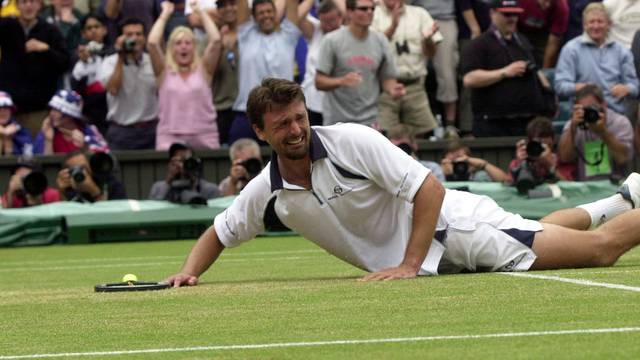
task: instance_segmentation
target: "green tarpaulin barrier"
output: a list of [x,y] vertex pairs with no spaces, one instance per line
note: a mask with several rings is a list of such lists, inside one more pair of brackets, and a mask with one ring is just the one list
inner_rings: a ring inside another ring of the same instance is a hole
[[[84,204],[69,202],[62,202],[21,209],[8,209],[0,210],[0,246],[18,246],[63,243],[69,244],[145,240],[194,239],[212,223],[213,218],[231,204],[233,197],[226,197],[210,200],[207,206],[193,206],[173,204],[168,202],[145,200],[122,200]],[[559,197],[529,199],[518,194],[515,188],[498,183],[462,182],[449,182],[444,185],[449,188],[466,188],[473,193],[490,196],[506,210],[520,214],[525,218],[538,219],[553,211],[597,200],[615,193],[617,187],[607,181],[593,181],[591,182],[559,182],[557,185],[561,193]],[[548,185],[541,185],[538,189],[544,189]]]

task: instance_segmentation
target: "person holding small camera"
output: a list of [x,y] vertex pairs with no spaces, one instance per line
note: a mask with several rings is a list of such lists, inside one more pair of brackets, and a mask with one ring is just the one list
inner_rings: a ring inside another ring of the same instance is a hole
[[441,162],[441,166],[447,181],[468,181],[491,182],[502,182],[507,180],[508,176],[503,170],[486,160],[480,158],[472,157],[470,149],[459,142],[453,140],[448,147]]
[[95,153],[89,157],[80,151],[74,151],[66,155],[63,165],[63,169],[59,171],[56,181],[62,199],[86,203],[109,200],[126,199],[127,197],[124,185],[116,179],[113,173],[114,163],[113,159],[108,153]]
[[71,85],[74,90],[81,94],[85,102],[83,109],[83,114],[89,119],[91,123],[95,124],[104,135],[107,131],[106,117],[107,113],[106,87],[98,78],[98,72],[103,61],[106,56],[112,54],[112,48],[105,43],[105,38],[107,33],[107,29],[102,18],[95,14],[90,14],[81,20],[82,34],[82,39],[77,49],[76,54],[78,59],[73,68],[71,75]]
[[259,145],[255,140],[248,138],[242,138],[235,141],[231,146],[229,150],[230,159],[232,164],[228,176],[220,182],[219,189],[221,196],[226,196],[237,195],[252,178],[259,174],[263,167]]
[[192,148],[182,143],[173,143],[169,148],[169,162],[167,168],[167,173],[164,180],[157,181],[152,185],[149,195],[149,199],[154,200],[163,200],[176,203],[189,204],[201,204],[205,205],[208,199],[212,199],[219,196],[218,186],[202,178],[202,162],[194,153]]
[[96,127],[84,122],[82,113],[83,103],[82,97],[74,91],[68,90],[59,90],[52,98],[49,103],[50,110],[48,116],[43,120],[41,130],[34,143],[34,153],[47,155],[65,153],[82,150],[88,150],[93,152],[100,151],[108,151],[109,147]]
[[146,40],[144,23],[140,19],[129,18],[120,25],[121,34],[117,39],[114,46],[117,53],[105,58],[98,72],[98,80],[105,86],[107,93],[107,119],[109,126],[106,137],[112,150],[155,149],[155,144],[158,109],[158,101],[156,81],[149,55],[144,52]]
[[565,125],[559,142],[558,151],[559,158],[562,162],[575,164],[577,168],[574,175],[574,179],[580,181],[598,179],[605,179],[624,175],[633,156],[633,129],[628,118],[608,108],[603,91],[597,85],[589,84],[576,91],[576,100],[571,118]]
[[20,208],[56,202],[60,201],[60,196],[57,190],[48,186],[47,178],[36,163],[32,161],[22,159],[18,159],[16,166],[12,170],[12,174],[9,181],[6,192],[3,194],[1,199],[3,208]]

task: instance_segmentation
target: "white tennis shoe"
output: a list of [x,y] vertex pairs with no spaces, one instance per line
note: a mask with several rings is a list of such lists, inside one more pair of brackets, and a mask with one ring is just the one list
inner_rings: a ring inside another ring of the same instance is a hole
[[623,183],[619,188],[617,192],[622,195],[623,198],[631,202],[634,208],[640,207],[640,174],[635,172],[627,177]]

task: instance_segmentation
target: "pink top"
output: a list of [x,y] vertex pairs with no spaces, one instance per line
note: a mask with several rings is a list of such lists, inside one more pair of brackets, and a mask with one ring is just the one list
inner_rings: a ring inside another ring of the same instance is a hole
[[156,133],[187,134],[215,133],[217,138],[216,110],[213,104],[211,85],[207,83],[203,68],[200,64],[197,69],[189,74],[187,78],[182,78],[179,73],[166,69],[163,81],[159,89],[159,122]]

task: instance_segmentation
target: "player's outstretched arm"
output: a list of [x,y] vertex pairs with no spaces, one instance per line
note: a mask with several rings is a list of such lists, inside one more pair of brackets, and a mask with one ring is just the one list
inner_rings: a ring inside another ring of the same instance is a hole
[[181,271],[178,273],[169,277],[164,281],[175,287],[186,285],[192,286],[197,285],[199,276],[203,273],[214,263],[225,247],[219,240],[216,232],[214,226],[210,226],[202,235],[192,249]]
[[444,187],[435,177],[430,175],[424,181],[414,198],[414,204],[411,236],[405,254],[403,261],[399,266],[382,270],[367,275],[361,279],[362,281],[383,280],[403,279],[416,277],[427,255],[435,230],[445,192]]

